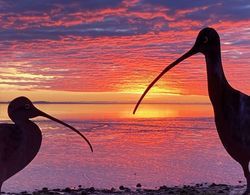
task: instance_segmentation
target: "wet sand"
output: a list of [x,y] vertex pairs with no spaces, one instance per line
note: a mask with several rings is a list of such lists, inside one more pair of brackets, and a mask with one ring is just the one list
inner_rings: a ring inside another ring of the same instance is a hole
[[[24,191],[19,193],[13,193],[16,194],[21,194],[23,195],[28,194],[32,194],[37,195],[39,194],[44,195],[61,194],[59,195],[66,194],[70,194],[93,195],[108,195],[106,194],[115,195],[159,195],[176,194],[185,195],[187,194],[194,195],[198,194],[211,195],[219,194],[224,195],[228,194],[233,195],[242,194],[247,187],[244,185],[240,185],[234,186],[223,184],[214,184],[200,183],[202,184],[189,185],[170,187],[164,186],[154,189],[145,189],[141,184],[137,184],[136,188],[133,190],[124,186],[120,186],[119,189],[112,188],[110,189],[95,189],[94,187],[88,188],[84,188],[80,186],[73,188],[68,187],[64,189],[51,189],[45,188],[31,192]],[[3,192],[6,194],[14,194],[12,193],[7,193]]]

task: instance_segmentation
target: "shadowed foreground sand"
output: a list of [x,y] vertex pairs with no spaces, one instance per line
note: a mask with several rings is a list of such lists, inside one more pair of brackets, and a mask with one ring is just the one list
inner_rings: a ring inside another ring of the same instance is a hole
[[[43,188],[42,190],[38,190],[33,192],[24,192],[18,193],[23,195],[28,194],[40,194],[45,195],[58,194],[62,195],[63,194],[70,194],[93,195],[105,195],[109,194],[114,195],[157,195],[178,194],[183,195],[189,194],[191,195],[202,194],[207,195],[224,194],[228,194],[233,195],[242,194],[247,187],[242,185],[234,186],[223,184],[204,184],[186,185],[180,187],[178,186],[172,187],[162,186],[157,189],[145,189],[138,183],[136,189],[132,190],[123,186],[120,186],[119,189],[111,188],[113,189],[95,189],[94,187],[88,188],[82,188],[81,186],[75,187],[77,188],[53,189]],[[5,194],[10,194],[9,192]]]

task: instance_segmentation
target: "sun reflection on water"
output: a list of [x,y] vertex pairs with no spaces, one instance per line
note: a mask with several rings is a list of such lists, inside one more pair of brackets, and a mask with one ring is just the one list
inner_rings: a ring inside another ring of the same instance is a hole
[[[178,117],[179,115],[177,110],[169,108],[163,109],[159,109],[158,106],[153,107],[155,106],[148,104],[146,104],[142,106],[141,107],[136,113],[134,116],[136,118],[154,118],[171,117]],[[131,116],[130,114],[129,116]]]
[[[132,119],[141,118],[155,118],[190,117],[196,117],[213,116],[213,112],[211,104],[141,104],[136,113],[133,116],[133,111],[135,104],[39,104],[35,105],[40,109],[45,112],[61,119],[71,120],[86,119],[94,119],[99,120],[103,119],[126,118],[134,118]],[[2,103],[1,108],[1,120],[8,120],[7,109],[7,105]]]

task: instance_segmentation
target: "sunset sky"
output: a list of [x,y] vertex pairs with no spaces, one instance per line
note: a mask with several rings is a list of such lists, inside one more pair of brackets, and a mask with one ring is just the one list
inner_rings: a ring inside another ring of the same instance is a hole
[[[233,0],[221,1],[213,0],[198,1],[134,0],[86,0],[82,1],[54,0],[33,1],[29,0],[17,1],[7,0],[0,2],[0,88],[1,92],[0,101],[8,101],[17,96],[26,95],[34,100],[55,101],[86,101],[135,102],[148,84],[158,75],[163,68],[191,48],[199,31],[203,28],[209,26],[217,30],[221,38],[223,65],[227,78],[232,86],[250,95],[250,5],[249,0],[231,1]],[[159,102],[177,101],[204,102],[208,101],[205,63],[203,55],[199,54],[180,64],[163,77],[152,90],[147,99]]]

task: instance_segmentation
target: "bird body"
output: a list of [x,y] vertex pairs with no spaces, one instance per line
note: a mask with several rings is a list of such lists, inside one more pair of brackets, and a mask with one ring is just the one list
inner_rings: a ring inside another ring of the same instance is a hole
[[0,158],[0,165],[1,169],[0,180],[2,183],[13,175],[21,170],[34,159],[40,148],[42,140],[42,135],[40,130],[38,126],[34,123],[28,120],[23,123],[25,124],[0,124],[0,141],[1,145]]
[[20,171],[24,168],[34,159],[38,152],[40,148],[42,141],[42,134],[40,128],[33,122],[29,119],[39,116],[42,116],[52,120],[65,126],[69,128],[75,132],[83,138],[88,144],[93,153],[93,149],[90,143],[85,136],[73,127],[43,112],[36,108],[28,98],[24,97],[19,97],[10,102],[8,109],[8,113],[10,118],[15,124],[0,124],[0,193],[3,182]]
[[221,141],[224,147],[231,157],[235,160],[242,166],[247,182],[247,188],[246,193],[250,192],[250,175],[248,166],[250,159],[250,97],[247,95],[233,88],[228,82],[225,76],[223,69],[221,57],[220,39],[218,34],[213,28],[205,28],[199,32],[195,44],[189,51],[165,68],[149,85],[144,92],[136,105],[133,113],[135,113],[139,105],[144,97],[153,85],[167,72],[176,65],[182,61],[197,53],[201,53],[205,55],[207,73],[208,89],[208,94],[214,110],[214,115],[216,127]]
[[[205,54],[206,63],[207,69],[208,91],[210,100],[213,106],[216,126],[219,136],[223,145],[227,151],[236,161],[240,162],[242,158],[250,159],[250,97],[247,95],[233,88],[227,81],[223,70],[220,52],[220,47],[218,47]],[[241,151],[244,151],[242,156]]]

